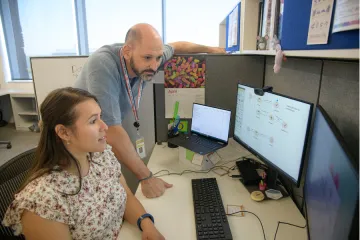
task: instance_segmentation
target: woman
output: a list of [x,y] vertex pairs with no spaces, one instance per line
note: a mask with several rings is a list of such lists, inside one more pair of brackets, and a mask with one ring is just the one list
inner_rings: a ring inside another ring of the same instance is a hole
[[106,144],[106,136],[107,126],[101,119],[101,110],[94,96],[83,90],[71,88],[63,88],[55,90],[49,94],[41,105],[42,129],[35,162],[29,173],[28,177],[16,195],[14,200],[7,210],[3,224],[11,227],[15,230],[15,234],[24,234],[27,240],[58,239],[117,239],[123,218],[132,224],[137,225],[142,232],[142,239],[165,239],[154,226],[152,216],[146,213],[143,207],[129,189],[121,172],[121,167],[111,150],[110,146]]

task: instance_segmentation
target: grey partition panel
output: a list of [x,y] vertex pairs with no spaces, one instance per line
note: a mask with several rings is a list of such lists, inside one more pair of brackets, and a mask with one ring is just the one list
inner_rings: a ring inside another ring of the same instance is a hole
[[[309,59],[289,58],[283,64],[279,73],[275,74],[273,70],[274,62],[274,57],[266,57],[266,64],[265,77],[264,86],[272,86],[274,92],[278,93],[312,103],[317,104],[321,78],[322,60]],[[295,195],[302,196],[305,172],[307,161],[306,162],[309,146],[306,147],[305,160],[302,175],[300,188],[294,189]],[[298,207],[302,209],[303,202],[303,198],[295,196],[295,201]],[[293,189],[295,186],[287,180],[283,179],[284,184],[289,188]],[[314,117],[313,115],[311,122],[313,122]]]
[[239,56],[235,55],[233,56],[207,56],[207,66],[205,94],[205,104],[212,106],[231,110],[232,112],[230,128],[230,137],[233,136],[235,116],[237,92],[237,83],[245,84],[254,87],[263,87],[264,65],[264,56]]
[[344,138],[347,146],[358,162],[359,156],[359,62],[348,62],[324,61],[323,77],[320,91],[319,104],[323,107],[337,127]]
[[[145,141],[146,158],[143,160],[145,164],[147,164],[153,149],[155,145],[155,135],[154,112],[154,104],[153,87],[153,83],[147,83],[146,87],[143,89],[143,93],[139,111],[140,131],[141,136],[143,136]],[[137,132],[133,125],[134,121],[134,117],[132,111],[129,111],[126,115],[122,125],[129,135],[129,136],[135,147],[135,142],[137,138]],[[138,185],[138,181],[134,174],[127,169],[125,165],[122,165],[122,171],[126,179],[130,189],[134,192],[136,191]]]
[[279,73],[275,74],[273,70],[274,62],[274,57],[266,57],[266,64],[265,79],[264,86],[272,86],[274,87],[273,91],[282,94],[306,101],[316,104],[317,102],[320,83],[322,60],[307,59],[289,58],[284,63],[283,61],[282,67]]
[[164,84],[154,84],[155,100],[155,107],[156,105],[155,111],[156,131],[156,142],[160,143],[163,142],[167,141],[167,121],[165,118],[165,91]]

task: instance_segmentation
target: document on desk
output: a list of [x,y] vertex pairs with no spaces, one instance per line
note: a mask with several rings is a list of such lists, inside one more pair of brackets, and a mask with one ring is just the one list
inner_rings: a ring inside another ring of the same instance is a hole
[[176,88],[178,89],[170,88],[165,88],[165,118],[173,118],[174,108],[176,101],[179,101],[178,115],[182,118],[192,118],[192,111],[193,103],[205,104],[205,88]]
[[217,149],[217,153],[221,158],[223,160],[228,161],[235,160],[243,156],[244,148],[234,140],[231,138],[229,141],[227,146],[218,150]]
[[244,212],[240,212],[240,211],[244,211],[244,209],[243,205],[227,205],[227,214],[237,214],[239,216],[244,216]]

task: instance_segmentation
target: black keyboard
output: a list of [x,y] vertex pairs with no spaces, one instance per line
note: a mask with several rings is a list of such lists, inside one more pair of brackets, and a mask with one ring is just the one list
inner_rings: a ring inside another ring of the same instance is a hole
[[192,143],[201,145],[202,146],[212,149],[218,148],[219,144],[219,143],[212,141],[202,137],[196,136],[198,135],[191,135],[189,139]]
[[193,179],[192,182],[193,199],[197,237],[198,240],[205,239],[220,239],[233,240],[232,236],[220,193],[217,182],[215,178],[204,178],[202,179]]

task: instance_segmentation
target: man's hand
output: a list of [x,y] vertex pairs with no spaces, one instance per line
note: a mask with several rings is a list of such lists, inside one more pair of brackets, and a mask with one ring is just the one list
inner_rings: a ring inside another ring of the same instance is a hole
[[226,50],[224,48],[218,47],[211,47],[209,53],[220,54],[226,54]]
[[164,193],[166,189],[172,187],[173,185],[166,182],[161,179],[153,177],[152,178],[142,181],[141,180],[141,185],[142,193],[148,198],[155,198],[160,196]]

